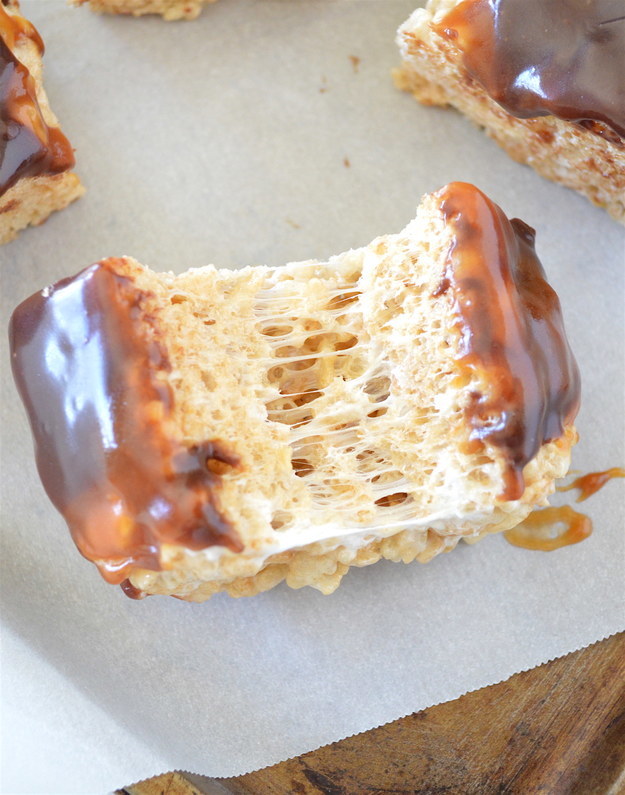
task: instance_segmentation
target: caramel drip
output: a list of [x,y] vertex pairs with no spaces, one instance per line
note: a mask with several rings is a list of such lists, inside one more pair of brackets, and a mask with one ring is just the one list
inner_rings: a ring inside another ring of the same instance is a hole
[[551,551],[583,541],[591,535],[593,530],[592,522],[589,517],[575,511],[569,505],[560,507],[550,507],[532,512],[525,520],[515,527],[504,532],[505,539],[514,546],[532,550]]
[[506,466],[503,500],[520,499],[524,490],[523,468],[536,454],[544,443],[560,438],[577,414],[580,397],[579,372],[566,338],[558,297],[545,279],[545,275],[534,249],[535,231],[518,219],[508,220],[503,211],[474,186],[464,183],[451,183],[439,192],[443,216],[454,232],[446,267],[434,297],[450,293],[460,335],[460,369],[473,385],[466,414],[471,429],[469,451],[477,451],[486,443],[493,445],[503,453]]
[[580,493],[576,501],[580,502],[584,501],[597,492],[613,478],[621,478],[625,477],[625,468],[614,467],[605,471],[589,473],[576,479],[568,486],[560,487],[558,491],[563,491],[578,490]]
[[512,115],[522,118],[552,115],[564,120],[583,123],[593,131],[613,141],[614,135],[625,136],[625,0],[464,0],[433,27],[461,50],[466,70],[494,100]]
[[25,300],[13,314],[10,329],[13,374],[30,419],[35,445],[38,470],[49,497],[67,521],[77,547],[86,558],[96,563],[107,582],[122,583],[135,568],[160,570],[160,547],[172,543],[195,551],[218,544],[238,553],[242,548],[238,535],[218,509],[217,497],[222,477],[210,463],[238,467],[238,458],[216,439],[190,446],[178,441],[173,422],[173,395],[165,379],[170,367],[165,351],[159,343],[156,320],[146,311],[151,295],[136,288],[131,279],[123,275],[124,261],[110,258]]
[[131,599],[136,600],[141,600],[145,598],[149,595],[137,588],[131,583],[129,579],[125,579],[120,585],[121,589],[126,596]]
[[51,127],[46,124],[38,102],[35,82],[28,70],[14,55],[13,50],[25,37],[34,43],[43,54],[43,42],[32,24],[18,14],[10,14],[0,2],[0,197],[21,178],[61,173],[73,167],[75,161],[72,148],[58,127]]
[[10,14],[5,9],[6,3],[0,3],[0,37],[5,43],[9,49],[14,50],[16,46],[25,38],[31,40],[37,47],[41,56],[45,50],[43,41],[37,30],[31,22],[15,12]]

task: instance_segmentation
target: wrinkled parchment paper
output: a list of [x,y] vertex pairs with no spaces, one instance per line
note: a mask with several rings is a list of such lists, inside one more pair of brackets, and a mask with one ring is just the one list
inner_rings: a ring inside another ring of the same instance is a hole
[[[179,270],[210,263],[230,267],[328,256],[401,228],[412,218],[421,194],[452,180],[473,181],[514,215],[538,228],[538,251],[563,303],[569,334],[583,373],[584,395],[573,467],[585,472],[624,464],[625,230],[579,197],[512,162],[467,121],[450,111],[423,108],[393,87],[389,71],[399,62],[393,34],[416,0],[220,0],[192,24],[100,17],[57,0],[25,0],[23,7],[46,39],[46,85],[54,108],[77,151],[78,169],[89,191],[82,201],[0,250],[4,328],[13,306],[36,290],[106,255],[131,254],[156,269]],[[14,390],[4,350],[2,480],[3,792],[103,792],[177,767],[212,776],[232,775],[264,766],[497,681],[625,628],[623,482],[613,482],[586,504],[597,528],[589,541],[552,553],[523,551],[496,536],[423,565],[383,563],[349,573],[333,597],[281,587],[252,599],[234,600],[222,595],[201,606],[160,598],[131,602],[80,557],[38,482],[26,418]]]

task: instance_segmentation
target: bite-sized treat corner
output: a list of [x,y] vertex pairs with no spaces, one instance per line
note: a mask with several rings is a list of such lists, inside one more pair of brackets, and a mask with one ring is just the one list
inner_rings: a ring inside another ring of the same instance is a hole
[[625,0],[596,0],[592,2],[545,2],[541,0],[429,0],[425,8],[418,8],[399,29],[397,39],[403,62],[395,74],[397,85],[410,92],[425,105],[451,105],[485,130],[513,159],[531,166],[541,175],[577,191],[608,212],[615,219],[625,224]]
[[49,104],[42,82],[43,41],[34,26],[20,14],[18,0],[0,0],[0,244],[9,242],[24,228],[42,223],[53,212],[63,208],[83,194],[84,190],[77,176],[71,171],[75,163],[73,148],[61,130]]
[[222,590],[233,596],[252,595],[281,583],[333,592],[350,566],[365,566],[381,559],[426,562],[438,554],[517,525],[554,490],[554,482],[568,471],[579,402],[579,374],[565,335],[559,302],[534,251],[534,230],[505,214],[473,185],[453,183],[423,198],[416,218],[404,230],[322,262],[311,261],[230,271],[210,266],[181,274],[155,273],[128,257],[105,260],[30,297],[15,310],[11,324],[12,367],[31,424],[39,473],[47,493],[68,524],[80,552],[129,595],[166,594],[199,602]]
[[94,12],[129,15],[137,17],[149,14],[161,15],[166,21],[189,20],[197,18],[201,12],[203,6],[209,3],[215,2],[215,0],[69,0],[75,5],[82,5],[87,4]]

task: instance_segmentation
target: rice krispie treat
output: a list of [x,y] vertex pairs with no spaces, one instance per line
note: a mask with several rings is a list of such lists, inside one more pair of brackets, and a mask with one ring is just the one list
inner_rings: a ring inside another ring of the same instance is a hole
[[31,23],[20,15],[18,0],[0,0],[0,244],[10,241],[25,227],[42,223],[52,212],[63,208],[82,194],[83,189],[78,178],[71,170],[75,164],[73,151],[50,108],[42,83],[42,58],[44,47],[41,37]]
[[90,8],[97,12],[126,14],[136,16],[148,14],[161,14],[165,20],[171,21],[182,19],[195,19],[200,13],[203,5],[216,0],[70,0],[73,4],[80,5],[88,3]]
[[122,584],[128,595],[167,594],[199,602],[224,589],[233,596],[253,595],[284,580],[293,588],[310,585],[327,594],[334,590],[350,566],[364,566],[381,559],[424,562],[465,540],[470,542],[517,525],[554,490],[554,481],[567,473],[579,399],[579,375],[565,336],[558,299],[547,283],[534,249],[534,231],[518,219],[511,220],[473,185],[453,183],[423,199],[416,218],[404,230],[330,259],[229,271],[207,267],[180,274],[156,274],[129,257],[107,259],[30,297],[16,309],[11,322],[12,370],[30,418],[40,475],[50,498],[67,521],[78,548],[109,582]]

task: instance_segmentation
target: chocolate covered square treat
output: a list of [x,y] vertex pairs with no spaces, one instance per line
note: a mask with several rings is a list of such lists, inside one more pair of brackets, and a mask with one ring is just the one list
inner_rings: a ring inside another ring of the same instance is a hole
[[18,0],[0,0],[0,243],[5,243],[13,239],[25,226],[41,224],[53,211],[61,209],[81,195],[84,190],[77,176],[72,171],[75,162],[73,149],[61,130],[49,104],[42,82],[42,57],[44,50],[43,41],[33,25],[20,14]]
[[625,0],[429,0],[426,7],[417,9],[397,33],[403,62],[396,74],[397,83],[424,104],[451,105],[475,122],[516,160],[532,166],[539,174],[580,192],[620,221],[625,223]]

